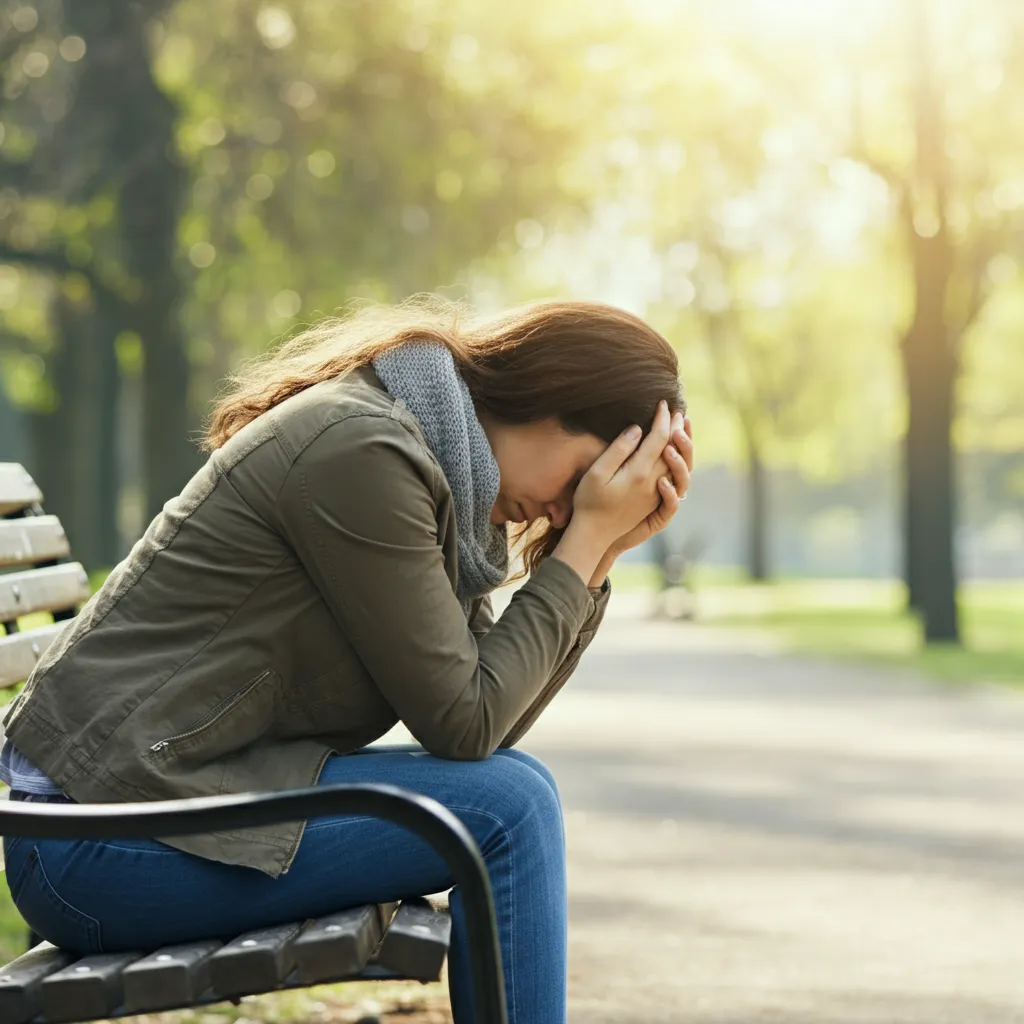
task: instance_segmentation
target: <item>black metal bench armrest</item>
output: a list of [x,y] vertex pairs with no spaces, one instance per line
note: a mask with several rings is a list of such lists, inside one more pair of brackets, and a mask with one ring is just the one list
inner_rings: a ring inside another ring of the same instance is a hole
[[392,786],[380,784],[338,784],[294,790],[150,802],[82,805],[23,802],[0,804],[0,835],[60,839],[155,838],[243,828],[334,815],[363,815],[387,820],[421,837],[445,860],[462,894],[465,908],[468,943],[470,947],[477,1018],[490,1024],[506,1024],[507,1020],[495,915],[486,867],[471,834],[454,814],[433,799]]

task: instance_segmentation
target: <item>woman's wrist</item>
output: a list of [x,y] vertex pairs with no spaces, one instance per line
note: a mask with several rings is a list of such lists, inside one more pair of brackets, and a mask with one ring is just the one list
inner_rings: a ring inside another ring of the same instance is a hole
[[587,585],[592,586],[590,582],[601,569],[608,551],[608,541],[585,520],[573,518],[568,525],[551,555],[568,564]]
[[588,585],[590,589],[596,589],[602,587],[619,553],[610,547],[599,563]]

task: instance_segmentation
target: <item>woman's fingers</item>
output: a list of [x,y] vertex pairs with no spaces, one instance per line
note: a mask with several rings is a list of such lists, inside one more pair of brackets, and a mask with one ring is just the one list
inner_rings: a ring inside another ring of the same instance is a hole
[[673,426],[671,440],[684,459],[689,470],[693,471],[694,459],[694,447],[692,437],[692,427],[688,417],[684,417],[682,413],[676,413],[673,419]]
[[636,453],[636,458],[639,463],[638,467],[645,476],[661,456],[664,448],[669,439],[672,424],[667,402],[663,400],[658,405],[653,421],[651,430]]
[[651,430],[638,448],[633,441],[631,450],[627,453],[618,450],[618,442],[624,435],[609,447],[593,465],[591,472],[597,471],[603,482],[608,482],[619,470],[623,472],[622,484],[633,486],[642,481],[656,488],[656,477],[664,473],[667,467],[663,460],[663,453],[672,429],[672,418],[666,401],[662,400],[658,404],[652,423]]
[[655,521],[654,525],[655,533],[665,528],[679,509],[681,499],[674,484],[669,476],[664,475],[658,478],[658,490],[662,500],[654,515]]
[[694,451],[693,444],[689,437],[680,431],[672,435],[671,444],[680,454],[686,464],[687,468],[692,471],[694,458]]
[[684,497],[689,487],[690,479],[690,468],[685,458],[674,445],[670,444],[665,448],[665,460],[671,473],[674,490],[680,499]]
[[616,439],[594,462],[587,475],[593,474],[603,483],[607,483],[628,459],[633,455],[642,436],[642,430],[638,425],[634,425],[619,435]]

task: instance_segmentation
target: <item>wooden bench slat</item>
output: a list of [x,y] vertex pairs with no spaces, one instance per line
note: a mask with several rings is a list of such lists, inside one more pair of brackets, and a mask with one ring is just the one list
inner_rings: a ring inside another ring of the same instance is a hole
[[288,987],[298,987],[357,977],[399,976],[424,982],[439,978],[450,940],[451,922],[448,913],[421,899],[404,901],[394,913],[395,904],[368,905],[340,912],[306,924],[292,923],[247,933],[222,946],[216,939],[162,948],[151,954],[133,953],[104,954],[82,958],[44,943],[0,970],[0,1024],[26,1024],[45,1020],[57,1024],[181,1008]]
[[32,612],[70,609],[89,598],[89,581],[84,569],[79,563],[69,563],[50,567],[0,575],[0,621],[12,620]]
[[194,1005],[210,986],[209,958],[223,945],[219,940],[209,940],[163,948],[128,966],[123,973],[123,990],[124,1008],[127,1014],[159,1011]]
[[26,632],[0,637],[0,688],[7,688],[26,680],[34,668],[37,661],[54,640],[64,623],[53,623]]
[[76,955],[57,948],[48,942],[43,942],[0,969],[0,1024],[24,1024],[40,1012],[40,989],[44,978],[61,970],[78,959]]
[[[340,912],[311,922],[296,940],[294,950],[298,982],[307,985],[336,981],[358,974],[365,966],[380,942],[385,927],[390,923],[394,905],[388,904],[383,906],[367,905]],[[389,913],[385,907],[392,907]]]
[[0,566],[28,564],[65,557],[70,553],[66,534],[57,517],[47,515],[9,520],[0,520]]
[[29,474],[20,464],[0,462],[0,516],[14,513],[42,501],[42,493]]
[[141,958],[142,953],[112,953],[85,957],[42,980],[40,995],[43,1013],[50,1022],[69,1022],[105,1018],[119,1008],[122,1002],[122,972],[128,965]]
[[380,949],[372,961],[374,965],[403,977],[423,981],[433,981],[439,978],[450,941],[451,920],[448,912],[436,909],[425,899],[404,900],[385,934]]
[[246,933],[226,944],[211,957],[209,962],[212,990],[217,998],[228,998],[273,990],[290,975],[295,966],[294,943],[302,927],[300,923],[292,923]]

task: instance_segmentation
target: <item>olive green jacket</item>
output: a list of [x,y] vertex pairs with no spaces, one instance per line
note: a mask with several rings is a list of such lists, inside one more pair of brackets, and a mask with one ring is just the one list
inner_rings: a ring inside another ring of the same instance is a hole
[[[124,561],[51,646],[6,715],[5,730],[17,747],[78,802],[151,800],[313,785],[331,752],[347,753],[376,740],[400,719],[429,753],[450,759],[481,759],[519,739],[571,673],[603,615],[609,587],[591,591],[565,563],[549,558],[517,593],[498,621],[493,621],[489,598],[476,603],[469,622],[455,594],[457,571],[456,523],[450,486],[413,417],[369,369],[312,387],[254,420],[214,453],[177,498],[168,503]],[[302,836],[302,822],[171,840],[170,845],[214,860],[250,866],[276,876],[288,870]]]

